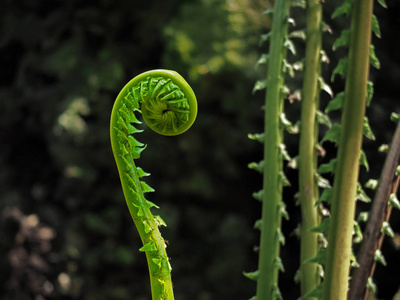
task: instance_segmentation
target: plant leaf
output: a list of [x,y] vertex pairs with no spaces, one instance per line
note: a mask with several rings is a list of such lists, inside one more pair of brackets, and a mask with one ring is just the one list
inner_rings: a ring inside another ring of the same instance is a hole
[[292,0],[291,2],[291,6],[294,7],[300,7],[304,9],[306,8],[306,1],[304,0]]
[[278,284],[274,284],[273,287],[272,295],[273,299],[282,300],[283,300],[281,293],[278,286],[276,285]]
[[283,171],[280,171],[279,174],[279,181],[282,185],[282,186],[286,187],[284,186],[290,186],[290,183],[285,174]]
[[372,81],[368,81],[367,84],[367,95],[366,104],[368,108],[370,104],[372,99],[374,90],[373,83]]
[[363,120],[363,135],[369,139],[371,140],[375,140],[376,139],[369,124],[368,117],[365,116]]
[[341,109],[343,105],[344,96],[344,92],[339,92],[335,97],[335,98],[330,101],[325,109],[325,113],[327,113],[336,110]]
[[330,95],[332,99],[333,97],[333,92],[330,86],[326,83],[322,77],[319,77],[319,81],[318,79],[320,89],[324,91]]
[[348,16],[351,12],[351,0],[345,0],[340,6],[336,8],[331,17],[333,19],[344,14]]
[[264,133],[258,133],[254,134],[248,134],[248,137],[249,139],[257,141],[261,143],[264,143],[264,139],[265,137]]
[[385,0],[378,0],[378,2],[382,7],[387,8],[387,4],[386,4]]
[[357,183],[357,189],[356,196],[356,200],[359,200],[366,203],[370,203],[371,201],[370,197],[366,194],[362,187],[360,183]]
[[334,173],[334,169],[336,164],[337,159],[335,158],[334,158],[329,161],[329,162],[325,164],[321,164],[318,169],[317,172],[322,174],[325,173]]
[[376,15],[372,15],[372,22],[371,27],[372,25],[372,31],[375,35],[376,37],[381,38],[381,33],[379,23],[377,18]]
[[321,223],[317,226],[312,228],[310,228],[310,232],[315,232],[322,233],[326,235],[328,231],[329,228],[330,218],[324,218]]
[[337,66],[335,68],[332,73],[331,80],[333,83],[336,75],[336,74],[341,75],[343,79],[345,77],[347,70],[348,62],[348,58],[346,57],[341,59],[340,59]]
[[367,188],[374,190],[378,187],[378,180],[374,179],[369,179],[365,184],[364,186]]
[[155,221],[157,225],[158,226],[162,226],[167,227],[167,226],[165,222],[159,215],[155,215],[155,217],[154,215]]
[[376,284],[374,283],[372,278],[370,276],[367,281],[366,287],[370,290],[371,290],[372,293],[375,294],[377,289]]
[[298,31],[294,31],[289,34],[289,37],[292,38],[298,38],[304,40],[306,39],[306,34],[304,30],[296,30]]
[[376,55],[374,45],[371,44],[370,47],[370,64],[377,69],[380,69],[380,62]]
[[287,37],[284,43],[284,47],[288,49],[293,55],[296,55],[296,51],[294,43],[288,38]]
[[317,181],[317,185],[322,188],[327,189],[331,188],[331,184],[330,184],[329,180],[326,179],[321,176],[320,174],[316,173],[315,176]]
[[248,168],[251,169],[255,170],[260,173],[262,174],[263,172],[264,164],[264,160],[261,160],[261,161],[257,163],[258,162],[252,162],[248,164]]
[[271,32],[270,32],[266,34],[262,34],[260,37],[259,46],[263,45],[265,42],[269,40],[271,36]]
[[136,167],[138,176],[139,178],[144,177],[150,176],[150,173],[145,172],[141,167]]
[[400,203],[398,199],[396,194],[394,193],[392,193],[391,195],[390,193],[389,200],[388,204],[399,210],[400,210]]
[[249,279],[252,280],[256,281],[258,280],[259,272],[257,269],[256,271],[250,272],[243,272],[243,275]]
[[382,225],[381,232],[388,236],[393,238],[394,236],[394,232],[389,223],[385,221]]
[[353,233],[354,237],[353,239],[353,243],[360,243],[362,241],[363,237],[362,231],[357,221],[354,220],[353,225]]
[[284,272],[284,267],[282,261],[280,257],[275,257],[273,264],[275,268],[277,268],[279,271]]
[[266,54],[262,54],[256,63],[256,68],[260,65],[266,65],[268,61],[268,56],[270,55]]
[[261,230],[262,226],[262,219],[258,219],[253,226],[254,230],[255,229]]
[[327,132],[323,138],[320,143],[322,145],[325,141],[329,141],[333,142],[337,145],[338,145],[340,136],[341,126],[340,124],[334,124]]
[[256,200],[261,201],[263,200],[263,196],[264,190],[262,189],[257,192],[254,192],[252,193],[252,197]]
[[329,64],[330,62],[328,55],[327,55],[326,51],[322,50],[321,49],[320,54],[321,62],[324,63]]
[[303,263],[303,264],[308,263],[314,263],[323,264],[324,260],[325,262],[326,254],[326,248],[320,248],[316,255],[313,257],[306,259]]
[[360,212],[360,213],[357,219],[357,222],[367,222],[369,217],[369,212],[367,211],[363,212]]
[[400,118],[400,114],[399,114],[392,112],[391,117],[390,115],[390,120],[396,123],[399,122]]
[[284,202],[280,202],[278,206],[279,208],[279,212],[281,216],[287,220],[289,220],[289,215],[286,209],[286,204]]
[[268,9],[266,10],[261,14],[263,14],[267,15],[271,17],[273,16],[274,10],[272,9]]
[[277,228],[276,233],[279,243],[283,246],[285,245],[285,237],[280,228]]
[[290,160],[292,159],[286,149],[286,145],[284,144],[280,144],[279,148],[280,150],[280,154],[284,160],[288,161],[292,161]]
[[265,80],[258,80],[255,84],[252,92],[253,94],[257,91],[262,90],[266,88],[267,81]]
[[316,206],[322,203],[323,202],[330,203],[330,198],[332,194],[332,189],[324,189],[320,197],[316,202],[315,204]]
[[138,250],[142,252],[151,251],[155,251],[157,249],[153,241],[150,241],[147,243]]
[[345,46],[349,46],[350,36],[350,30],[347,29],[342,31],[340,36],[334,43],[332,47],[332,48],[335,52],[337,48]]
[[375,252],[374,256],[374,260],[380,263],[384,266],[388,265],[387,264],[387,263],[380,249],[377,249]]
[[140,182],[143,193],[154,192],[155,190],[146,183],[143,181]]
[[283,113],[281,113],[280,116],[280,120],[283,127],[284,128],[290,133],[293,134],[297,134],[299,132],[299,128],[298,124],[294,124],[293,126],[292,122],[287,119],[285,114]]
[[159,209],[159,206],[152,202],[148,200],[146,200],[146,202],[149,208],[155,207],[155,208]]
[[362,165],[367,169],[365,170],[369,171],[369,166],[365,152],[361,149],[360,154],[360,165]]
[[332,125],[328,116],[328,115],[318,110],[316,116],[318,123],[327,126],[329,128],[331,128]]
[[283,66],[282,64],[283,68],[283,72],[286,73],[288,73],[291,78],[293,78],[295,75],[293,66],[289,63],[288,62],[286,59],[283,59]]

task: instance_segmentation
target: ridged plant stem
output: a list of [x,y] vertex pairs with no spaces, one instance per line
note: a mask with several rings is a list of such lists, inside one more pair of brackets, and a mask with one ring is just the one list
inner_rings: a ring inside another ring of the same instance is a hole
[[304,263],[304,261],[315,256],[319,250],[318,239],[318,234],[309,230],[317,226],[319,222],[318,211],[315,203],[318,198],[318,187],[316,183],[315,177],[317,166],[317,153],[316,148],[318,136],[318,125],[316,118],[319,102],[319,90],[320,65],[321,37],[322,5],[320,0],[307,0],[306,50],[305,59],[305,67],[303,89],[301,120],[299,155],[299,196],[301,207],[302,216],[301,235],[301,294],[302,296],[314,289],[319,285],[320,280],[318,272],[318,265],[315,263]]
[[257,300],[277,299],[277,288],[279,265],[279,252],[281,217],[279,206],[282,200],[282,182],[280,179],[280,172],[282,172],[282,158],[280,154],[279,147],[282,142],[282,129],[280,125],[280,117],[283,107],[283,95],[282,91],[284,79],[282,63],[286,53],[284,42],[287,36],[289,7],[290,7],[290,0],[275,1],[275,3],[270,44],[267,79],[267,86],[265,106],[265,128],[264,157],[263,187],[262,222],[260,247],[259,258],[259,275],[257,285]]
[[323,285],[322,300],[331,300],[346,299],[348,287],[350,260],[352,245],[352,234],[355,209],[355,200],[359,169],[359,163],[360,151],[362,143],[363,121],[366,103],[366,89],[369,70],[369,59],[371,35],[371,24],[373,4],[373,0],[354,0],[352,10],[351,32],[349,54],[342,119],[341,135],[339,141],[338,158],[336,166],[332,197],[331,216],[328,237],[328,243],[325,278]]

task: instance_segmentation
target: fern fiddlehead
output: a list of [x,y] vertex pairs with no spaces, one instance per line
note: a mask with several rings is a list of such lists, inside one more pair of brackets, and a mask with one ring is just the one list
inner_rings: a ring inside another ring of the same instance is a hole
[[152,215],[151,208],[158,206],[145,198],[145,193],[155,191],[141,179],[149,174],[136,166],[134,160],[138,159],[145,148],[144,144],[136,140],[133,135],[142,131],[134,126],[141,123],[136,117],[135,113],[142,113],[144,120],[152,130],[160,134],[170,136],[184,133],[193,123],[197,114],[197,105],[196,98],[192,90],[185,80],[178,73],[168,70],[152,70],[138,75],[125,85],[117,97],[112,110],[110,125],[110,134],[113,153],[117,165],[124,194],[128,208],[139,233],[143,246],[139,250],[146,253],[150,276],[152,295],[152,300],[174,300],[171,278],[171,269],[166,252],[166,244],[160,233],[158,227],[165,224],[161,217]]

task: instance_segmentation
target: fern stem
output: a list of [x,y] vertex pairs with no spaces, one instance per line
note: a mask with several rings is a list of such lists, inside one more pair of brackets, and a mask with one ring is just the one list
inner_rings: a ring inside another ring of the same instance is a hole
[[322,11],[322,5],[320,0],[307,0],[307,7],[306,47],[302,105],[299,156],[299,196],[301,207],[302,216],[301,237],[301,294],[304,295],[317,287],[319,283],[318,266],[316,263],[304,263],[304,261],[316,255],[318,251],[318,234],[310,231],[310,229],[317,226],[319,221],[318,212],[315,203],[318,198],[318,188],[315,181],[315,176],[317,165],[317,155],[315,147],[317,143],[318,133],[318,125],[316,121],[316,116],[319,103],[319,89],[318,85],[320,72],[321,31]]
[[[133,195],[129,188],[128,178],[125,175],[120,177],[127,206],[140,236],[143,245],[146,245],[150,241],[152,241],[156,250],[156,254],[149,251],[145,251],[149,271],[151,291],[153,300],[172,300],[174,299],[171,275],[171,269],[166,251],[166,245],[159,229],[156,221],[150,210],[147,206],[143,205],[141,211],[144,217],[143,219],[138,218],[138,207],[135,206],[135,195]],[[133,158],[131,162],[133,174],[133,180],[137,182],[137,186],[140,186],[140,182],[136,167]],[[146,201],[142,188],[138,188],[136,192],[142,203],[145,203]],[[151,227],[150,236],[146,231],[145,225],[142,220],[145,219],[150,229]],[[160,267],[157,267],[154,260],[156,258],[159,262]]]
[[143,244],[139,251],[146,253],[149,270],[152,295],[153,300],[174,300],[171,276],[171,268],[166,251],[166,243],[162,237],[158,227],[165,224],[161,217],[152,215],[151,208],[158,206],[145,198],[145,193],[155,191],[141,179],[150,174],[135,166],[135,160],[139,158],[146,146],[135,139],[134,134],[142,132],[134,126],[141,123],[136,117],[135,113],[142,113],[145,122],[155,131],[164,135],[175,135],[185,132],[193,123],[197,114],[197,105],[196,98],[192,90],[185,80],[177,72],[159,69],[145,72],[135,77],[125,85],[115,101],[111,115],[110,126],[110,136],[113,153],[117,165],[126,202]]
[[390,194],[396,194],[399,183],[399,176],[396,176],[396,170],[399,163],[400,155],[400,122],[399,122],[392,141],[390,149],[386,158],[382,172],[379,181],[379,186],[374,198],[368,222],[365,231],[365,238],[362,243],[360,248],[358,257],[359,267],[355,269],[352,274],[352,278],[348,298],[350,300],[366,299],[367,291],[366,287],[368,278],[373,276],[375,265],[374,257],[376,250],[381,248],[384,235],[381,231],[382,226],[384,221],[388,222],[390,217],[392,206],[388,204]]
[[322,300],[328,300],[347,299],[348,281],[352,243],[352,234],[355,209],[355,200],[359,168],[360,151],[362,143],[363,119],[365,111],[367,82],[369,71],[369,60],[371,33],[371,24],[373,4],[373,0],[354,0],[352,10],[351,32],[348,64],[345,91],[341,133],[339,142],[338,157],[333,188],[330,225],[329,227],[327,257],[325,279],[323,286]]
[[280,117],[283,107],[282,90],[284,79],[282,64],[286,53],[284,42],[287,36],[288,22],[288,17],[290,4],[289,0],[275,1],[273,20],[271,32],[271,37],[267,78],[267,88],[265,106],[265,126],[264,159],[263,186],[262,222],[260,248],[259,257],[259,275],[257,285],[257,300],[278,299],[280,294],[277,283],[280,264],[279,252],[281,217],[279,210],[279,205],[282,201],[282,184],[279,178],[282,171],[282,158],[279,151],[282,140],[282,129],[280,125]]

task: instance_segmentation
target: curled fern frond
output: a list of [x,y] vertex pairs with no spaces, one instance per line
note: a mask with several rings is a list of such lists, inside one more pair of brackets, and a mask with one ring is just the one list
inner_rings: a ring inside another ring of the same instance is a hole
[[110,134],[113,153],[118,169],[124,194],[128,208],[144,245],[138,250],[146,253],[150,274],[150,279],[153,299],[174,300],[171,278],[171,267],[165,250],[166,244],[158,228],[160,226],[165,226],[165,222],[158,216],[154,216],[150,210],[154,207],[159,207],[145,198],[145,194],[155,190],[142,180],[150,174],[135,166],[134,160],[139,159],[141,152],[147,147],[137,140],[133,135],[142,131],[134,126],[141,123],[135,114],[140,113],[149,127],[158,133],[169,136],[185,132],[194,122],[197,112],[197,105],[196,98],[191,88],[179,74],[173,71],[165,70],[153,70],[141,74],[132,79],[120,92],[114,104],[111,116],[110,129]]

